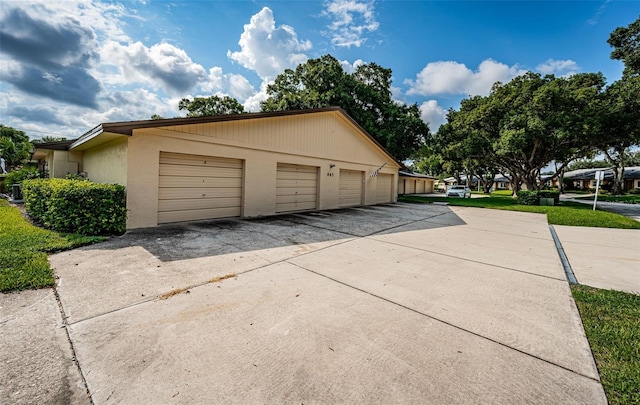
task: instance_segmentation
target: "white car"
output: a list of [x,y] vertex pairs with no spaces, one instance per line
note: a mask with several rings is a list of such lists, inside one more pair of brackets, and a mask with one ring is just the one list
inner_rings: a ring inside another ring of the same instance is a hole
[[457,186],[453,186],[446,191],[446,196],[448,197],[452,197],[471,198],[471,191],[468,187],[460,185],[455,185]]

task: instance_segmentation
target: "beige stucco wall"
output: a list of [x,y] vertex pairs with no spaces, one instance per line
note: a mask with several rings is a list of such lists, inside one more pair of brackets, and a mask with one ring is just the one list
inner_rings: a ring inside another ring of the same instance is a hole
[[85,151],[83,159],[83,170],[87,175],[88,179],[95,182],[127,185],[127,170],[128,166],[127,151],[127,143],[129,137],[124,136],[120,139],[117,139],[113,141]]
[[[157,226],[158,204],[159,155],[161,151],[239,159],[244,161],[244,173],[242,217],[255,217],[275,214],[276,200],[276,174],[277,162],[319,167],[319,184],[318,209],[329,209],[338,208],[339,196],[339,169],[359,170],[365,172],[364,189],[365,204],[376,204],[377,177],[369,176],[383,164],[387,163],[380,172],[394,175],[392,194],[397,197],[397,180],[399,165],[388,156],[337,111],[321,113],[159,128],[134,130],[133,136],[129,140],[126,154],[127,166],[127,207],[129,211],[127,227],[134,228]],[[89,171],[85,157],[85,170]]]
[[82,152],[51,150],[47,154],[46,161],[47,165],[47,169],[49,172],[49,177],[54,178],[64,178],[69,174],[77,174],[83,170],[83,165]]

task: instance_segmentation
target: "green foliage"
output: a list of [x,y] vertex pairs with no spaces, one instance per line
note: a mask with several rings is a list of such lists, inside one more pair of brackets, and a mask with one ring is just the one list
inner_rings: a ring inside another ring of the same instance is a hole
[[462,100],[460,111],[449,110],[446,124],[441,126],[434,140],[439,144],[438,149],[445,160],[462,166],[465,171],[489,177],[497,171],[509,174],[516,188],[523,182],[529,190],[539,189],[541,170],[552,161],[569,162],[578,157],[587,155],[594,146],[589,142],[598,132],[595,117],[598,112],[596,101],[604,86],[604,77],[600,74],[579,74],[566,78],[556,78],[551,75],[543,76],[529,72],[505,84],[496,83],[488,97],[477,96]]
[[624,167],[630,163],[630,149],[634,146],[640,145],[640,75],[632,76],[624,74],[621,79],[611,84],[600,98],[598,119],[600,135],[594,138],[595,146],[604,154],[609,166],[613,168],[614,181],[613,194],[622,194]]
[[517,191],[517,203],[521,205],[538,205],[539,200],[539,196],[537,191],[523,190]]
[[583,322],[584,328],[599,370],[602,384],[610,404],[614,405],[631,404],[638,404],[640,400],[640,330],[640,295],[610,290],[603,290],[581,285],[574,285],[571,290],[577,305]]
[[610,55],[612,59],[621,60],[625,65],[625,74],[640,74],[640,17],[639,17],[627,27],[618,27],[611,33],[607,42],[614,48]]
[[[192,100],[185,98],[179,102],[179,110],[188,110],[187,117],[214,116],[218,115],[241,114],[245,112],[243,105],[239,103],[236,99],[228,96],[220,97],[215,95],[207,98],[197,97]],[[163,118],[155,114],[151,119],[163,119]]]
[[125,187],[118,185],[95,183],[85,180],[41,179],[39,180],[28,180],[23,183],[23,191],[26,209],[33,218],[45,226],[60,232],[72,232],[87,235],[101,235],[120,234],[124,233],[126,226],[126,200]]
[[311,59],[297,66],[295,70],[288,69],[276,77],[275,81],[267,87],[268,98],[260,104],[262,111],[276,111],[310,109],[326,107],[340,107],[394,156],[398,160],[402,161],[414,155],[429,135],[428,127],[422,120],[417,104],[407,105],[393,101],[391,95],[392,71],[374,63],[364,64],[357,67],[355,72],[351,74],[345,72],[337,59],[329,54],[317,59]]
[[13,168],[28,160],[32,146],[27,135],[22,131],[0,124],[0,157],[5,158],[5,165],[8,172]]
[[78,235],[65,235],[39,228],[32,225],[23,217],[18,209],[9,205],[5,200],[0,200],[0,291],[4,292],[32,288],[38,288],[54,284],[53,275],[48,263],[46,253],[58,251],[99,241],[105,239],[101,237],[85,237]]
[[41,173],[34,167],[30,166],[26,166],[20,169],[15,170],[6,175],[5,179],[5,183],[7,188],[11,187],[12,184],[19,184],[28,179],[36,179],[41,177]]

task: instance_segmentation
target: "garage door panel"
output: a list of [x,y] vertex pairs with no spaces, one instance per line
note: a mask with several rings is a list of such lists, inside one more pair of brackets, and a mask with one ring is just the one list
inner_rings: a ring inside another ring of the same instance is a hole
[[416,189],[415,186],[415,180],[407,180],[405,185],[406,189],[406,194],[415,194]]
[[159,172],[160,176],[178,176],[201,177],[217,177],[228,178],[230,177],[241,178],[242,174],[242,170],[237,168],[221,168],[205,166],[192,166],[184,165],[162,164],[161,163]]
[[158,209],[158,223],[162,223],[217,218],[241,216],[243,164],[241,160],[195,155],[189,155],[161,152],[159,168]]
[[163,200],[159,200],[159,211],[165,211],[196,210],[203,209],[233,207],[240,208],[241,204],[241,198],[237,197],[228,197],[224,198],[217,198],[185,199]]
[[277,188],[312,188],[315,190],[317,186],[317,180],[315,179],[296,180],[282,179],[277,179]]
[[216,198],[237,197],[241,194],[241,189],[233,187],[209,188],[189,188],[186,187],[182,188],[159,188],[159,200],[180,199]]
[[288,204],[298,202],[305,203],[309,203],[313,202],[315,204],[316,199],[316,195],[284,195],[276,197],[276,204]]
[[199,220],[218,218],[227,218],[240,216],[240,208],[232,207],[228,207],[226,208],[217,208],[197,210],[170,211],[164,212],[159,212],[158,221],[160,223],[166,223]]
[[277,196],[296,195],[309,195],[316,196],[317,192],[317,187],[291,187],[289,188],[278,188],[276,194]]
[[363,185],[362,178],[362,172],[360,171],[341,169],[339,175],[339,199],[338,203],[339,207],[357,206],[362,204],[362,189]]
[[416,183],[416,193],[420,194],[425,192],[425,182],[421,180],[418,180]]
[[376,200],[377,203],[388,203],[392,202],[392,198],[391,194],[392,190],[393,175],[389,174],[381,174],[377,177]]
[[191,166],[216,167],[242,169],[242,161],[235,159],[205,156],[180,154],[172,153],[162,152],[160,158],[160,164],[171,164]]
[[301,172],[283,171],[279,171],[278,176],[278,180],[317,180],[317,172],[306,172],[308,171]]
[[277,167],[276,186],[276,212],[284,212],[317,209],[318,180],[318,167],[293,165],[289,164],[278,163]]
[[208,188],[216,188],[225,187],[240,188],[242,184],[242,179],[239,177],[214,177],[174,176],[161,176],[159,182],[159,187],[175,188],[182,187],[190,187],[195,188],[199,187]]
[[307,210],[316,210],[316,201],[310,202],[304,203],[306,202],[289,203],[277,204],[277,212],[281,213],[284,212],[298,211]]

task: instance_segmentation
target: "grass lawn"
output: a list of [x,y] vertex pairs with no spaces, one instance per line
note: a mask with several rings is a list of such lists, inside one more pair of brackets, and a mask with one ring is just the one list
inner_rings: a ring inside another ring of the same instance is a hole
[[603,290],[581,285],[576,285],[572,287],[572,292],[582,318],[585,331],[595,358],[606,394],[610,404],[640,404],[640,296],[633,294],[609,290]]
[[106,240],[106,237],[90,237],[73,234],[61,234],[36,227],[23,217],[19,209],[9,205],[6,200],[0,198],[0,291],[4,292],[32,288],[38,288],[53,285],[54,281],[53,274],[48,262],[47,253],[59,251]]
[[640,222],[620,215],[599,210],[593,211],[591,206],[584,204],[568,202],[562,202],[557,206],[534,206],[518,205],[510,195],[510,191],[500,191],[485,198],[474,198],[468,199],[440,197],[423,197],[408,195],[399,197],[399,201],[421,203],[446,202],[452,206],[462,206],[508,210],[524,212],[543,213],[547,215],[548,224],[561,225],[632,229],[640,229]]
[[[618,196],[602,195],[598,195],[598,202],[615,202],[633,204],[640,204],[640,195],[628,195]],[[579,199],[584,200],[588,200],[593,201],[594,197],[592,196],[588,196],[584,197],[576,197]]]

